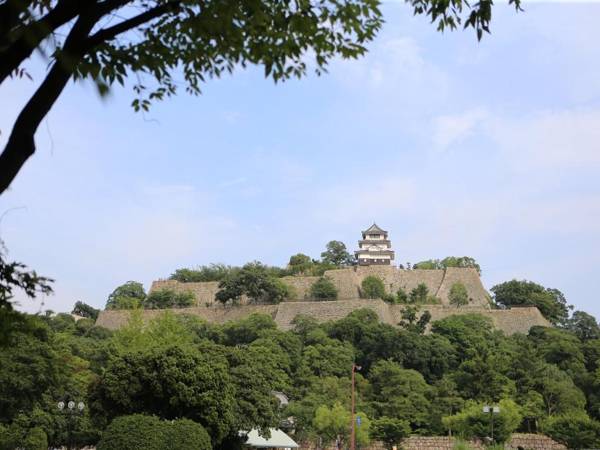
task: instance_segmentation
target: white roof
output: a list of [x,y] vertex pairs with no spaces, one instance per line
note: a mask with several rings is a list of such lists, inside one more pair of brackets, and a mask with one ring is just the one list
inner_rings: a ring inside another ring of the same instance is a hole
[[297,448],[300,446],[294,441],[284,432],[278,429],[270,428],[271,437],[267,439],[259,435],[258,430],[254,429],[247,433],[247,440],[245,445],[257,448]]

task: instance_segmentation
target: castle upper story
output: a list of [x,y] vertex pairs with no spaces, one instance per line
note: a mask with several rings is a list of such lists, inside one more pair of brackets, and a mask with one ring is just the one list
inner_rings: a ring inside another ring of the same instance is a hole
[[388,232],[382,229],[375,223],[362,232],[362,240],[358,241],[359,249],[354,252],[358,265],[362,266],[377,265],[390,265],[394,258],[395,253],[391,248],[391,242],[388,237]]

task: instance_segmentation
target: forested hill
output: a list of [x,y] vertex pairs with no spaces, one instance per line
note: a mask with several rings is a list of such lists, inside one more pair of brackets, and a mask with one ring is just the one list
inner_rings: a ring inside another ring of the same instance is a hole
[[[502,441],[514,430],[542,432],[577,449],[599,447],[600,328],[593,318],[579,314],[561,328],[536,327],[527,335],[504,336],[479,315],[454,316],[434,323],[430,334],[423,334],[425,323],[407,314],[399,329],[379,322],[370,310],[358,310],[341,320],[320,325],[305,316],[297,318],[291,331],[278,330],[271,316],[259,315],[221,325],[211,325],[188,315],[164,314],[145,327],[135,311],[129,325],[114,333],[94,325],[92,318],[76,321],[69,315],[23,317],[22,325],[12,331],[9,344],[0,350],[0,437],[6,447],[28,440],[63,446],[69,438],[68,427],[72,427],[71,439],[79,446],[99,442],[99,449],[127,447],[111,446],[135,430],[153,429],[156,442],[148,449],[168,448],[167,437],[182,440],[194,438],[198,448],[233,449],[239,444],[237,430],[284,425],[293,417],[296,440],[331,441],[338,435],[348,438],[350,373],[353,362],[362,368],[357,373],[357,404],[362,420],[357,440],[363,445],[376,438],[393,444],[408,434],[443,435],[450,431],[465,438],[488,435],[488,417],[480,411],[484,404],[500,405],[500,412],[495,419],[495,440]],[[56,407],[57,401],[72,400],[86,405],[81,415],[67,416]],[[272,398],[272,391],[284,392],[291,400],[282,410]],[[204,429],[212,442],[206,445]],[[193,421],[179,423],[181,417]]]

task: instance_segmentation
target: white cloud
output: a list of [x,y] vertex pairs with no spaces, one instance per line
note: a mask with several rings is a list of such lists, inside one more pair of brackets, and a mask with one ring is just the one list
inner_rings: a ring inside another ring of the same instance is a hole
[[521,167],[526,170],[530,170],[535,167],[580,168],[587,168],[600,165],[600,110],[563,110],[561,111],[545,111],[519,118],[511,118],[495,117],[486,124],[487,131],[496,142],[515,167]]
[[466,139],[473,134],[475,129],[481,122],[485,120],[488,115],[484,109],[475,109],[459,114],[440,116],[434,119],[432,140],[434,149],[440,151],[447,150],[449,147]]

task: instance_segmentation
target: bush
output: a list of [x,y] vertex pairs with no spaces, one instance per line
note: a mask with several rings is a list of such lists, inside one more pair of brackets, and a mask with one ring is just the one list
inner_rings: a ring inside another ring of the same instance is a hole
[[371,299],[382,299],[385,295],[385,287],[383,281],[379,278],[375,276],[368,276],[361,282],[361,297]]
[[142,284],[134,281],[128,281],[128,282],[116,288],[109,296],[106,305],[106,309],[133,309],[139,307],[146,298],[146,294]]
[[337,289],[331,280],[327,277],[321,277],[311,286],[310,293],[311,297],[316,299],[323,300],[333,300],[337,299],[338,293]]
[[170,280],[175,280],[181,282],[198,282],[221,281],[230,274],[232,270],[236,270],[236,268],[222,264],[211,264],[208,266],[202,266],[195,269],[184,268],[178,269],[170,276]]
[[581,412],[549,417],[541,423],[542,432],[555,440],[568,446],[568,448],[596,448],[600,447],[600,423],[589,418],[585,413]]
[[281,269],[269,267],[259,262],[253,262],[245,265],[240,269],[233,272],[219,283],[219,291],[215,294],[215,299],[224,304],[229,302],[236,303],[241,299],[245,294],[252,303],[259,303],[276,304],[291,297],[291,290],[284,282],[279,279]]
[[[462,411],[454,415],[445,417],[443,419],[444,426],[452,430],[461,437],[467,439],[477,438],[481,439],[490,436],[491,414],[482,412],[483,404],[470,401]],[[513,400],[506,399],[499,402],[500,413],[494,414],[494,442],[505,442],[510,436],[518,427],[522,420],[522,416],[519,407]]]
[[166,423],[166,428],[164,444],[164,450],[212,450],[210,437],[204,427],[194,421],[187,419],[181,419],[170,423]]
[[0,423],[0,450],[12,450],[16,449],[23,450],[48,450],[48,442],[46,432],[40,427],[35,427],[27,429],[21,427],[13,422],[13,424],[8,427],[3,427]]
[[176,292],[171,289],[160,289],[151,292],[143,303],[144,309],[155,309],[178,308],[192,307],[196,302],[194,294],[188,291],[186,292]]
[[394,445],[398,444],[409,435],[411,430],[408,421],[387,417],[382,417],[373,421],[370,436],[375,439],[379,440],[386,444],[390,449]]
[[411,290],[409,297],[410,303],[417,304],[422,304],[426,303],[429,295],[429,291],[427,287],[424,283],[420,283],[417,287]]
[[396,294],[396,303],[403,304],[408,303],[408,296],[406,292],[403,288],[399,288]]
[[97,446],[97,450],[211,450],[211,442],[207,431],[199,424],[188,419],[181,419],[173,421],[161,421],[158,417],[139,414],[116,417],[104,431],[102,438]]
[[111,422],[103,433],[102,438],[97,446],[97,450],[163,450],[163,443],[164,439],[163,424],[157,417],[138,414],[118,417]]
[[467,290],[464,284],[460,282],[457,282],[452,285],[448,295],[449,303],[458,307],[466,305],[469,303],[469,298]]

